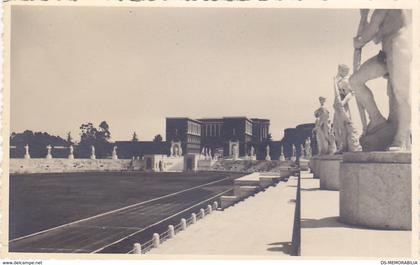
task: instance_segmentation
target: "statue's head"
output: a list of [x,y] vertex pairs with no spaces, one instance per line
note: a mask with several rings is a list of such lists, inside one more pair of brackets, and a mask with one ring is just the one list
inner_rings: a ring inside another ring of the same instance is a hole
[[347,65],[343,64],[340,64],[338,67],[338,72],[339,76],[344,77],[348,75],[350,71],[350,69]]
[[326,99],[325,97],[320,96],[319,99],[320,104],[323,105],[325,103]]

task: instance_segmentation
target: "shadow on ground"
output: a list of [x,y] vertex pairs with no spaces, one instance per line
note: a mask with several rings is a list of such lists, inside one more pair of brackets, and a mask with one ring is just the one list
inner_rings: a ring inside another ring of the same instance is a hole
[[301,188],[301,191],[321,191],[320,188]]
[[271,243],[267,245],[272,246],[274,247],[270,247],[266,249],[269,251],[274,252],[281,252],[285,254],[292,255],[292,242],[273,242],[275,243]]
[[318,219],[312,219],[302,218],[301,221],[301,227],[304,228],[316,228],[335,227],[346,227],[348,226],[344,224],[339,221],[339,217],[337,216],[332,216],[334,217],[329,217]]

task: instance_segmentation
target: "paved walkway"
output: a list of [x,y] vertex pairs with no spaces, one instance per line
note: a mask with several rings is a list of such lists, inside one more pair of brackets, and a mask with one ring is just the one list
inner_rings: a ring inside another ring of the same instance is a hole
[[346,225],[338,221],[339,213],[339,191],[327,191],[319,189],[319,179],[313,179],[312,174],[306,173],[302,173],[301,186],[302,190],[301,197],[302,207],[301,218],[301,256],[313,256],[336,257],[340,256],[355,257],[409,257],[411,254],[411,231],[398,231],[367,229]]
[[274,187],[270,187],[266,190],[244,200],[222,211],[214,211],[209,215],[188,227],[186,231],[182,231],[173,238],[166,241],[158,248],[152,249],[147,255],[159,254],[168,255],[229,255],[278,256],[290,255],[293,221],[295,205],[294,202],[296,194],[296,179],[292,176],[287,183],[281,182]]

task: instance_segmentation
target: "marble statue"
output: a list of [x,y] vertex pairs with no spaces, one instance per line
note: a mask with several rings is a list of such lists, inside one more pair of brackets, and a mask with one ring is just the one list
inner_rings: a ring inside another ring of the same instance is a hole
[[305,157],[305,152],[304,145],[303,144],[299,146],[301,147],[300,150],[300,159],[304,159]]
[[232,155],[234,160],[238,159],[239,157],[239,149],[237,144],[233,144],[232,147]]
[[178,156],[182,156],[183,154],[183,150],[181,144],[179,146],[178,152]]
[[305,158],[309,159],[310,158],[312,157],[311,142],[310,137],[309,136],[307,139],[306,137],[305,144]]
[[29,152],[29,146],[27,143],[24,148],[25,148],[25,153],[24,158],[26,159],[30,159],[31,158]]
[[270,152],[270,147],[268,144],[266,147],[266,155],[265,160],[267,161],[271,161]]
[[251,145],[250,152],[250,156],[253,157],[254,157],[255,153],[255,148],[252,146]]
[[174,157],[174,143],[175,142],[171,141],[170,152],[170,157]]
[[200,159],[205,159],[205,148],[203,147],[200,155]]
[[112,159],[117,160],[118,159],[117,150],[117,146],[114,146],[113,148],[112,155]]
[[47,153],[46,158],[48,159],[52,159],[51,149],[52,149],[51,145],[49,145],[45,148],[47,149]]
[[95,148],[92,144],[91,146],[91,154],[90,159],[96,159]]
[[292,146],[292,152],[290,160],[294,162],[296,161],[296,148],[294,144]]
[[74,149],[73,145],[70,145],[69,148],[69,154],[68,159],[74,159]]
[[[353,99],[354,97],[354,93],[351,88],[349,82],[349,67],[342,64],[338,66],[338,72],[334,79],[334,93],[335,97],[333,106],[334,108],[333,127],[334,135],[337,147],[337,153],[361,151],[361,147],[359,141],[360,134],[352,119],[350,108],[350,103],[355,103]],[[356,108],[356,104],[352,105]]]
[[[369,22],[365,18],[368,11],[362,10],[359,30],[357,36],[353,39],[354,48],[361,50],[364,46],[372,41],[376,43],[381,43],[382,49],[379,53],[362,64],[359,69],[354,69],[354,73],[350,78],[350,85],[355,90],[356,98],[360,107],[360,115],[363,125],[363,134],[360,141],[364,151],[402,151],[410,149],[411,141],[410,137],[411,133],[410,127],[411,123],[410,76],[412,54],[411,39],[412,30],[411,11],[398,9],[374,9]],[[377,106],[371,90],[366,84],[370,80],[382,77],[388,79],[387,92],[389,99],[389,110],[388,118],[384,117]],[[369,123],[367,123],[366,112],[369,118]]]
[[286,160],[284,154],[283,150],[283,146],[281,144],[280,148],[280,152],[279,161],[285,161]]
[[321,106],[314,112],[316,118],[314,130],[316,137],[318,149],[318,155],[331,155],[336,152],[336,148],[334,136],[333,136],[329,119],[329,112],[324,106],[326,99],[323,97],[319,97],[319,101]]

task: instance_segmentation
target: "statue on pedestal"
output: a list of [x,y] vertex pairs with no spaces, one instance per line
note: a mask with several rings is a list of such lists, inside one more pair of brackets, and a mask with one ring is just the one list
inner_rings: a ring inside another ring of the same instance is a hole
[[70,145],[69,148],[69,154],[68,159],[74,159],[74,155],[73,152],[74,154],[74,149],[73,145]]
[[331,155],[335,153],[336,149],[335,140],[331,130],[331,127],[329,119],[329,112],[324,106],[326,99],[323,97],[319,97],[320,107],[314,113],[316,120],[314,129],[313,129],[316,135],[316,139],[318,148],[318,155]]
[[26,159],[30,159],[31,158],[29,152],[29,146],[27,143],[24,148],[25,148],[25,153],[24,158]]
[[268,144],[266,147],[266,155],[265,160],[267,161],[271,161],[270,151],[270,147]]
[[284,154],[283,150],[283,146],[281,144],[280,148],[280,152],[279,161],[285,161],[286,160]]
[[305,141],[305,157],[306,159],[310,159],[312,157],[311,142],[310,137],[308,137]]
[[305,158],[305,150],[303,145],[299,145],[301,146],[300,151],[300,157],[298,158],[303,159]]
[[52,149],[51,145],[49,145],[45,148],[47,149],[47,153],[46,158],[48,159],[52,159],[51,150]]
[[296,148],[294,144],[292,144],[292,152],[290,160],[294,162],[296,161]]
[[178,155],[178,156],[182,156],[183,154],[183,150],[181,144],[179,144]]
[[[359,141],[360,134],[353,123],[350,108],[350,103],[356,103],[353,101],[354,95],[349,83],[349,67],[342,64],[338,66],[338,72],[334,79],[334,90],[335,98],[333,108],[334,106],[333,130],[337,148],[337,153],[361,151],[361,147]],[[357,110],[353,107],[353,111]]]
[[[411,131],[410,70],[412,53],[411,44],[412,24],[410,10],[392,9],[375,9],[368,24],[367,19],[368,10],[361,10],[361,18],[358,33],[353,42],[359,57],[355,57],[354,72],[350,79],[350,86],[355,90],[356,98],[360,107],[360,115],[363,125],[363,134],[360,141],[364,151],[382,151],[386,150],[397,151],[409,150],[411,143]],[[371,91],[366,85],[367,81],[384,76],[388,80],[387,91],[389,99],[389,114],[387,120],[382,114],[377,106]],[[382,44],[382,50],[375,56],[366,61],[359,67],[361,49],[371,41]],[[366,111],[369,117],[369,122],[367,124]]]
[[112,155],[112,159],[117,160],[118,159],[117,150],[117,146],[114,146],[113,148]]
[[96,159],[95,148],[92,144],[91,146],[91,154],[90,159]]
[[236,160],[239,158],[239,149],[237,144],[233,144],[232,147],[233,159]]

